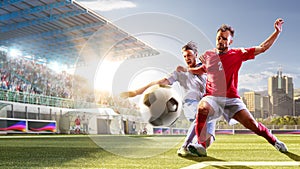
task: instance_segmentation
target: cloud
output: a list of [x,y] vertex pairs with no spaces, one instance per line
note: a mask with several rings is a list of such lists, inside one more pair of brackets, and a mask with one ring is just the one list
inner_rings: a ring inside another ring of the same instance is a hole
[[[268,80],[269,77],[276,76],[277,74],[277,72],[274,73],[274,71],[263,71],[259,73],[255,73],[241,74],[239,76],[239,88],[243,88],[248,89],[255,91],[260,91],[267,90]],[[294,88],[299,88],[300,80],[300,74],[298,73],[292,72],[283,72],[283,76],[293,77]]]
[[239,75],[239,88],[244,88],[252,90],[257,91],[267,90],[268,78],[275,75],[274,72],[266,71],[262,71],[264,72],[248,74]]
[[136,4],[130,1],[124,0],[92,0],[90,1],[80,1],[83,5],[93,10],[98,11],[109,11],[119,9],[131,8],[135,8],[136,6]]

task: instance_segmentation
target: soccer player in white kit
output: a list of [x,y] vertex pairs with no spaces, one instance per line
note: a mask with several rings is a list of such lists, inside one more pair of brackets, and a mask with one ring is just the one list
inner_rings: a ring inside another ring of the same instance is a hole
[[[274,32],[262,43],[258,46],[247,48],[229,48],[233,41],[234,32],[233,28],[228,25],[223,25],[218,29],[216,39],[216,49],[206,51],[200,58],[203,63],[203,65],[199,67],[190,69],[194,74],[199,74],[206,73],[207,75],[206,94],[200,102],[196,120],[196,133],[199,143],[203,142],[206,130],[204,129],[205,123],[223,116],[229,122],[236,120],[249,129],[258,135],[263,137],[278,150],[284,153],[288,152],[286,145],[275,137],[264,125],[256,121],[246,107],[246,106],[239,97],[237,89],[238,83],[238,72],[243,62],[249,60],[253,59],[258,55],[264,52],[270,48],[277,38],[282,30],[283,19],[278,18],[274,24]],[[198,145],[191,145],[188,147],[191,152],[201,150],[204,148]]]
[[[171,85],[178,81],[180,86],[184,89],[185,96],[183,100],[183,107],[184,113],[187,119],[192,122],[184,142],[182,146],[178,149],[177,154],[181,156],[186,156],[192,153],[188,151],[188,147],[193,140],[195,136],[195,117],[199,101],[201,100],[205,93],[206,78],[206,74],[196,75],[188,71],[186,67],[178,66],[176,70],[169,75],[169,76],[164,78],[157,81],[152,82],[143,87],[136,90],[121,93],[121,97],[125,98],[128,97],[133,97],[141,94],[148,88],[154,85]],[[201,65],[201,63],[197,63],[197,55],[198,53],[197,46],[194,42],[190,42],[182,47],[182,54],[189,69],[190,68],[195,68]],[[205,142],[207,147],[214,141],[215,137],[215,131],[216,121],[211,121],[205,126],[207,135]],[[191,155],[206,156],[206,152],[204,148],[203,152],[199,153],[198,151],[194,152],[195,153]]]

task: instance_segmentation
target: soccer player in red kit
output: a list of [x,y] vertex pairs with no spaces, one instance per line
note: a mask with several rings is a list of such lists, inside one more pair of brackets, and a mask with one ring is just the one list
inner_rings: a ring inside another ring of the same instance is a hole
[[263,53],[270,48],[277,38],[282,30],[282,24],[284,23],[282,19],[277,19],[274,24],[274,32],[262,43],[258,46],[247,48],[239,48],[233,49],[229,48],[233,41],[234,32],[233,28],[227,25],[223,25],[217,30],[216,43],[216,48],[205,52],[200,58],[203,64],[203,65],[194,69],[192,68],[188,70],[197,74],[207,73],[206,95],[200,102],[198,106],[198,112],[196,120],[196,132],[199,144],[194,144],[189,146],[189,150],[192,152],[203,152],[203,149],[206,149],[205,141],[205,130],[202,130],[205,123],[208,121],[216,120],[223,115],[230,125],[237,121],[258,135],[263,137],[278,150],[284,153],[288,151],[286,145],[280,141],[272,134],[269,131],[264,125],[256,121],[246,107],[246,106],[239,97],[237,88],[238,86],[238,72],[243,62],[249,60],[254,59],[256,55]]

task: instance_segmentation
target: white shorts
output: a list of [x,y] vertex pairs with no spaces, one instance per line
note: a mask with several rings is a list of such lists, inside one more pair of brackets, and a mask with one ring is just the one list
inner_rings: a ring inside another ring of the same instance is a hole
[[78,129],[80,130],[81,126],[80,125],[76,125],[75,128],[75,130]]
[[200,101],[189,99],[185,99],[184,101],[183,108],[184,114],[187,119],[192,122],[195,118],[196,117],[197,109],[199,102]]
[[236,120],[232,119],[232,118],[235,114],[241,110],[245,110],[244,109],[252,116],[252,115],[248,110],[246,106],[240,98],[230,98],[222,97],[208,96],[204,96],[200,102],[201,105],[201,102],[206,102],[212,107],[214,111],[213,114],[208,117],[208,122],[210,121],[214,121],[218,119],[223,115],[223,116],[227,122],[231,125],[238,123]]

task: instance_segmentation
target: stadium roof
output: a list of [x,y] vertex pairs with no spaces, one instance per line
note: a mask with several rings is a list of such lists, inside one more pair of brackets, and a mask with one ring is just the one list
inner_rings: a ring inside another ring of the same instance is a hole
[[0,0],[0,46],[17,49],[21,51],[25,54],[33,56],[37,59],[46,59],[47,62],[54,60],[67,64],[73,64],[77,61],[80,51],[86,43],[90,37],[96,33],[101,35],[101,45],[106,43],[115,44],[113,47],[113,57],[119,59],[157,55],[158,52],[139,40],[120,29],[101,16],[73,0]]

